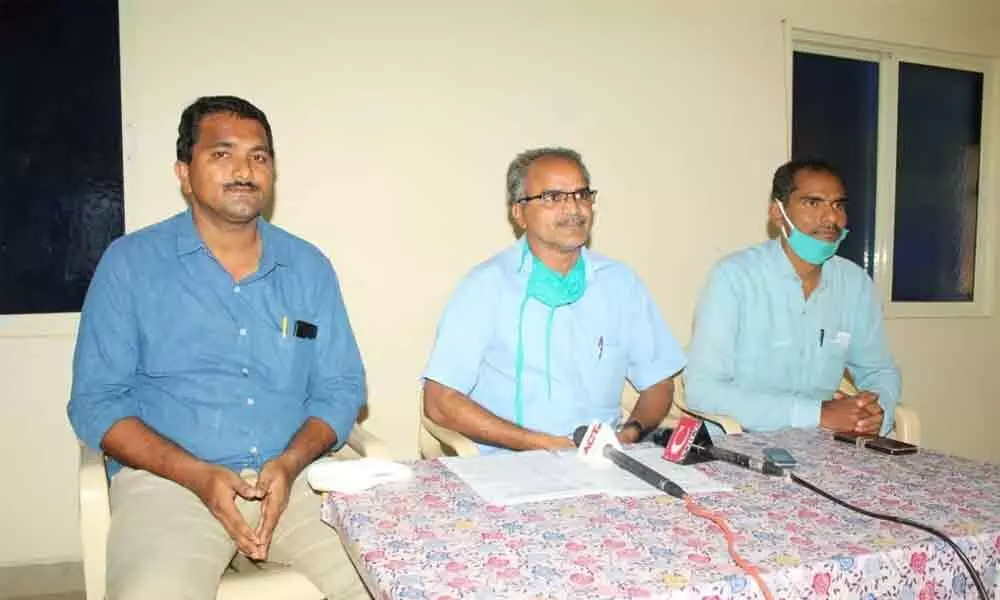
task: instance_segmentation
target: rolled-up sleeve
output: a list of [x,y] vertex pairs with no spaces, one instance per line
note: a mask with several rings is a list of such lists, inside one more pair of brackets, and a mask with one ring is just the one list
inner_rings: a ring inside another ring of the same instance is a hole
[[138,361],[138,330],[131,291],[132,285],[126,255],[120,241],[112,244],[105,253],[99,263],[89,287],[81,313],[73,364],[73,381],[68,410],[69,419],[78,437],[89,447],[97,450],[108,430],[118,421],[124,418],[138,415],[138,405],[131,394]]
[[306,405],[306,416],[322,420],[334,430],[337,439],[333,448],[339,448],[346,443],[366,396],[365,373],[358,345],[347,314],[337,276],[329,262],[324,261],[321,272],[316,280],[323,283],[317,293],[318,297],[316,349]]

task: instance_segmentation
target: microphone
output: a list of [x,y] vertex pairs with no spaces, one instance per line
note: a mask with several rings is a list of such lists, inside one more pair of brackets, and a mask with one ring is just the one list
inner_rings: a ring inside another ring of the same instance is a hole
[[671,480],[658,472],[626,454],[616,447],[618,443],[614,433],[602,423],[596,421],[590,426],[580,426],[574,431],[573,440],[579,451],[580,456],[587,458],[602,456],[610,461],[618,467],[656,488],[676,498],[684,498],[687,494],[683,489]]
[[719,460],[768,475],[785,476],[785,470],[769,461],[714,446],[703,422],[699,419],[683,414],[674,430],[665,429],[654,435],[653,442],[664,446],[664,458],[674,463],[687,464],[709,460]]

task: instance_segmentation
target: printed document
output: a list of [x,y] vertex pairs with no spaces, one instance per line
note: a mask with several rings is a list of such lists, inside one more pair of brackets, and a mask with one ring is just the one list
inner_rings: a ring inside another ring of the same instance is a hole
[[[448,457],[439,459],[446,467],[460,478],[489,504],[508,505],[600,494],[621,497],[663,496],[663,492],[607,461],[596,464],[580,458],[573,452],[537,451],[501,453],[469,458]],[[623,451],[672,480],[692,495],[732,490],[728,486],[712,479],[694,467],[675,464],[662,459],[663,447],[638,447]]]

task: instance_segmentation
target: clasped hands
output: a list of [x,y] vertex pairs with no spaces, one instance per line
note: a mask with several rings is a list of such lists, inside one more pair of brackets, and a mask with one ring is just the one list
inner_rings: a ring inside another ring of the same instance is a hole
[[[264,464],[255,483],[245,480],[231,470],[218,465],[204,464],[188,486],[190,490],[198,496],[236,543],[240,552],[255,560],[265,560],[275,526],[288,503],[291,487],[297,473],[291,462],[280,456]],[[237,508],[236,497],[262,502],[260,519],[256,529],[252,529]]]
[[853,395],[848,395],[838,390],[830,400],[823,402],[821,409],[820,426],[826,429],[838,432],[849,432],[865,435],[878,435],[884,418],[884,412],[878,401],[878,394],[868,391],[863,391]]

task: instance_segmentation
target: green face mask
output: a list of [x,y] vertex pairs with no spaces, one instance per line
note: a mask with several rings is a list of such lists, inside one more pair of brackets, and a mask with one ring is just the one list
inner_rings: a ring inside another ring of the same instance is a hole
[[[552,327],[555,308],[574,303],[582,297],[586,288],[586,272],[584,259],[582,254],[567,274],[562,275],[550,269],[532,254],[532,269],[520,308],[515,363],[515,418],[518,425],[523,425],[523,417],[522,378],[524,362],[523,333],[523,320],[526,306],[529,299],[534,299],[548,307],[549,311],[546,324],[545,347],[546,378],[548,389],[548,397],[551,398],[550,358],[550,347]],[[522,261],[530,251],[526,243]]]

